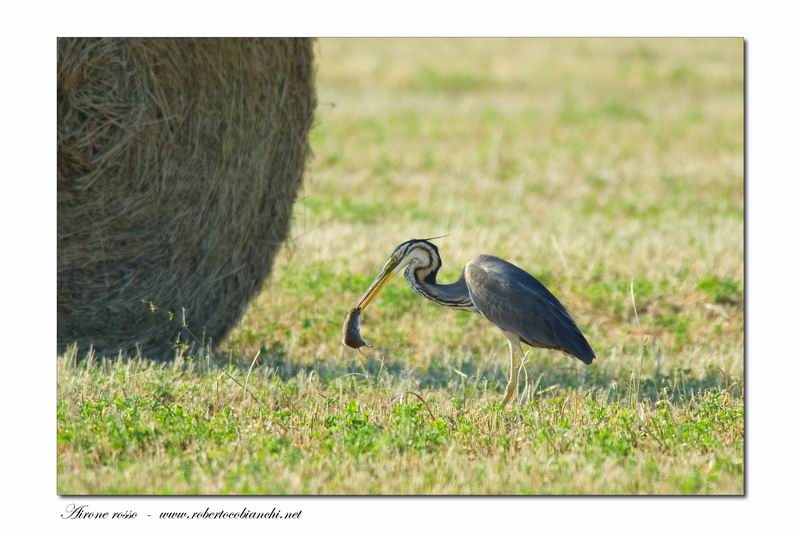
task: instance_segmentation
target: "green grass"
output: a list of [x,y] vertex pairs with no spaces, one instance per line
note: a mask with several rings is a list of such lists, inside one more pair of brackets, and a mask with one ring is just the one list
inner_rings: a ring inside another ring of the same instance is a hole
[[[733,39],[677,39],[347,40],[319,40],[319,108],[311,139],[314,155],[296,208],[292,233],[268,282],[223,346],[213,354],[188,351],[166,366],[136,360],[90,361],[83,354],[63,353],[58,360],[58,489],[60,493],[479,494],[741,494],[743,490],[743,189],[742,40]],[[502,256],[534,274],[571,309],[599,357],[589,368],[552,351],[529,350],[527,403],[502,410],[497,403],[505,386],[508,358],[504,337],[481,317],[440,308],[415,294],[399,277],[362,316],[362,333],[374,346],[365,356],[339,345],[342,321],[395,246],[406,239],[442,235],[443,281],[455,280],[465,262],[481,252]]]
[[59,488],[62,493],[95,493],[100,482],[104,493],[145,494],[298,494],[374,494],[401,493],[481,494],[586,493],[738,493],[742,470],[743,403],[736,383],[711,387],[681,375],[634,378],[621,384],[597,383],[590,377],[578,390],[566,380],[543,377],[525,405],[504,410],[496,401],[486,400],[495,387],[484,379],[469,380],[446,370],[427,386],[410,385],[425,379],[383,369],[343,373],[318,367],[264,366],[248,375],[248,368],[203,361],[181,361],[163,366],[136,360],[85,364],[70,356],[59,360]]

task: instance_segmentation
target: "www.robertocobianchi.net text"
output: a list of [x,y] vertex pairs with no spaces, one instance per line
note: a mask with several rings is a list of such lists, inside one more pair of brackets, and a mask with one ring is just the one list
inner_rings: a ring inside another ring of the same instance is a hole
[[81,505],[69,504],[61,515],[61,519],[80,520],[102,520],[106,519],[117,520],[127,520],[145,517],[163,519],[296,519],[302,517],[302,510],[284,512],[274,507],[269,511],[258,511],[249,509],[245,507],[237,511],[213,510],[208,507],[201,511],[188,512],[184,511],[167,511],[156,514],[142,514],[134,510],[112,511],[97,511],[89,510],[89,505]]

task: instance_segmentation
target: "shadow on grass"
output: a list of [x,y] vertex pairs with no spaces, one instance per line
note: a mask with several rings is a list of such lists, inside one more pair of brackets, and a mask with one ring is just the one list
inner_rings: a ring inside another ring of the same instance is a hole
[[[332,386],[343,380],[356,384],[388,386],[398,384],[413,387],[416,391],[450,389],[455,394],[501,393],[506,387],[507,377],[505,365],[495,362],[485,366],[478,360],[468,358],[448,364],[436,361],[425,367],[411,366],[405,359],[396,357],[380,359],[373,357],[321,360],[305,364],[298,364],[290,360],[284,347],[278,342],[269,347],[262,347],[259,359],[252,369],[255,374],[279,380],[283,383],[311,377],[321,385]],[[596,363],[588,367],[574,361],[574,364],[544,363],[528,365],[529,382],[537,397],[561,396],[566,391],[585,391],[612,401],[623,401],[631,398],[648,399],[652,402],[665,399],[679,404],[707,391],[726,390],[735,397],[741,397],[743,384],[740,378],[727,375],[717,368],[708,368],[699,375],[689,369],[679,368],[666,372],[656,369],[642,372],[620,367],[608,368]],[[99,364],[105,366],[139,360],[143,363],[200,374],[211,374],[226,371],[237,372],[243,375],[249,372],[252,362],[228,352],[207,352],[195,355],[185,354],[171,363],[142,360],[138,357],[101,358],[96,364],[74,352],[65,354],[68,359],[73,358],[72,365]]]
[[[725,374],[717,368],[708,368],[699,376],[690,369],[679,368],[666,372],[657,369],[639,373],[623,368],[606,369],[600,363],[588,367],[575,361],[574,365],[528,365],[529,384],[540,394],[560,394],[565,390],[592,390],[615,400],[629,398],[633,394],[653,402],[665,399],[677,404],[710,390],[727,390],[735,397],[740,397],[742,392],[741,380]],[[410,366],[403,359],[395,358],[391,360],[368,357],[348,361],[316,362],[308,364],[297,364],[287,360],[285,352],[269,350],[262,355],[262,369],[267,368],[283,382],[291,381],[301,375],[314,375],[322,385],[330,385],[341,379],[359,380],[372,384],[409,381],[421,390],[451,389],[457,391],[468,388],[499,393],[504,391],[508,378],[504,365],[495,363],[484,366],[471,359],[460,361],[457,366],[435,362],[425,367]],[[241,368],[246,371],[248,365],[242,361]]]

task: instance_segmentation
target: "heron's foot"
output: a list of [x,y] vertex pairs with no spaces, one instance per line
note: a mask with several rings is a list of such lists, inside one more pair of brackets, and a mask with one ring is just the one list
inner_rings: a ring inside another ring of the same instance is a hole
[[516,380],[513,380],[508,382],[502,402],[502,406],[505,407],[508,402],[517,394],[518,390],[518,384]]
[[520,393],[518,402],[519,406],[520,407],[524,407],[527,403],[530,398],[530,393],[528,385],[526,384],[523,388],[522,392]]

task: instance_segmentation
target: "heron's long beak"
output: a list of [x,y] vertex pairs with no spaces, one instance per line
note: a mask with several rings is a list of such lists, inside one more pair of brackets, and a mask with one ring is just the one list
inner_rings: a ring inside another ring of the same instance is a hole
[[397,259],[390,258],[384,266],[379,275],[374,280],[362,297],[356,307],[360,309],[365,309],[379,293],[385,285],[396,273],[395,267],[397,263]]

